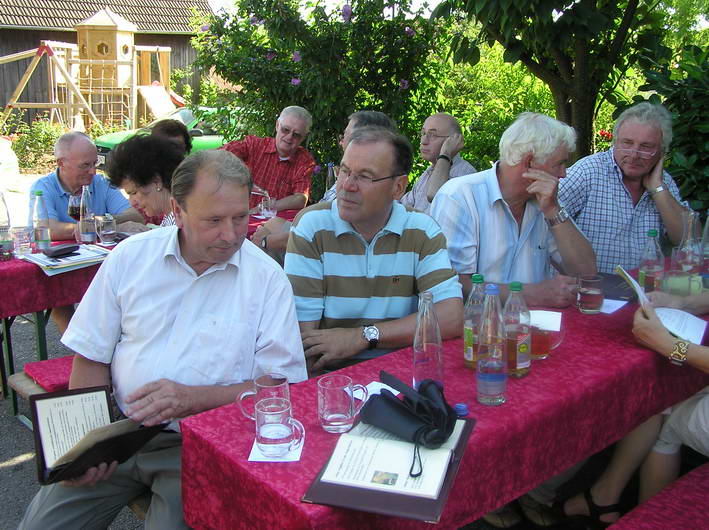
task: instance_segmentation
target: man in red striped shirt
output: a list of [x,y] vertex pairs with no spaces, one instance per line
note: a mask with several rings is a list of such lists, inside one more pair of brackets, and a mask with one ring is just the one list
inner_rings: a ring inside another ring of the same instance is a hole
[[312,117],[306,109],[298,106],[290,106],[283,109],[276,123],[276,138],[262,138],[250,135],[241,140],[231,142],[221,147],[240,158],[249,168],[254,184],[267,191],[270,197],[276,200],[276,210],[302,209],[307,203],[311,182],[311,177],[315,164],[314,158],[301,144],[309,132],[312,122]]

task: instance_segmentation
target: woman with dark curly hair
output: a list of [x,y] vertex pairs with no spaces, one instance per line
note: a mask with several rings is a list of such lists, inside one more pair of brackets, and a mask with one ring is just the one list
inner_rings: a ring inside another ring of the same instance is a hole
[[112,185],[125,190],[132,206],[149,217],[162,218],[161,226],[174,226],[174,218],[171,210],[170,195],[172,174],[184,157],[183,151],[173,142],[157,136],[145,135],[136,135],[119,144],[111,151],[106,164],[106,172]]

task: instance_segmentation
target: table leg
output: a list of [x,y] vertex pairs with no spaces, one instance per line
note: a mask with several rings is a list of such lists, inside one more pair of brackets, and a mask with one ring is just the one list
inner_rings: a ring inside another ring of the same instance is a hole
[[3,330],[2,328],[3,345],[2,345],[4,360],[4,370],[2,382],[4,395],[7,395],[8,391],[12,401],[13,412],[13,416],[16,416],[18,411],[18,405],[16,392],[7,386],[7,378],[14,374],[14,362],[11,338],[11,326],[14,321],[15,317],[11,317],[7,318],[3,318],[2,324]]
[[35,312],[35,321],[36,339],[38,358],[40,361],[47,360],[48,356],[46,338],[46,326],[49,320],[51,309],[48,310]]

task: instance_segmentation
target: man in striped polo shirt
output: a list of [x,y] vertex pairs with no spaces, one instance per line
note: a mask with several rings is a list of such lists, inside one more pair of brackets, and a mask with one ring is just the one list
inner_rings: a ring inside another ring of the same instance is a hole
[[311,206],[299,214],[290,233],[285,262],[285,270],[293,286],[304,349],[312,371],[373,357],[373,348],[393,349],[411,345],[415,331],[418,293],[428,290],[432,293],[443,339],[459,336],[462,330],[462,304],[461,289],[448,257],[445,239],[437,224],[426,214],[409,210],[397,201],[405,190],[412,163],[412,148],[404,136],[383,128],[367,127],[355,131],[346,149],[339,169],[336,200]]

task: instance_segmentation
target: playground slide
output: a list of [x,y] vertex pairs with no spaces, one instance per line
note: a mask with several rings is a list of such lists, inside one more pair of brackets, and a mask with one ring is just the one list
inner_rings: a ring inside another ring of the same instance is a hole
[[138,91],[145,101],[149,111],[156,117],[161,117],[176,109],[176,107],[172,100],[171,96],[164,86],[160,85],[152,85],[150,86],[139,86]]

